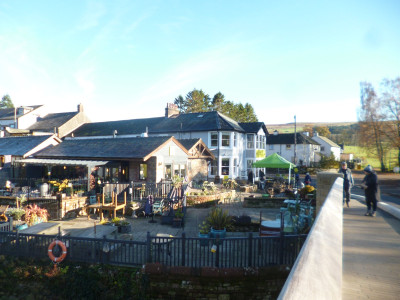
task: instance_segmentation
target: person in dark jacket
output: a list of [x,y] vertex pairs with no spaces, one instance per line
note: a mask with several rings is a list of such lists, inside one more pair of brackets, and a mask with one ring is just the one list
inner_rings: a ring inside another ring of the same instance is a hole
[[351,170],[347,168],[347,164],[346,162],[342,162],[341,167],[339,171],[339,173],[343,174],[343,191],[344,195],[343,200],[343,206],[346,201],[347,208],[348,206],[349,208],[350,196],[351,195],[350,193],[351,189],[354,184],[354,183]]
[[248,183],[250,184],[254,184],[253,179],[254,175],[253,177],[253,173],[251,169],[248,174]]
[[307,185],[311,185],[311,181],[312,181],[311,177],[309,173],[306,173],[305,179],[304,180],[304,184]]
[[364,170],[365,176],[362,182],[361,187],[364,188],[365,192],[365,198],[367,206],[367,211],[364,215],[369,216],[375,217],[376,213],[377,205],[377,200],[378,202],[380,196],[379,193],[378,177],[377,176],[370,165],[368,165]]

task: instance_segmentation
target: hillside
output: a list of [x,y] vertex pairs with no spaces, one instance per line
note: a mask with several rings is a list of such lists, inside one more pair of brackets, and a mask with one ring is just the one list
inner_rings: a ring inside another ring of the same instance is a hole
[[[357,122],[333,122],[335,123],[329,122],[306,122],[299,122],[296,124],[296,128],[297,132],[301,132],[302,131],[304,127],[317,127],[315,126],[321,127],[326,126],[330,129],[331,133],[339,134],[340,133],[336,131],[341,131],[345,129],[355,128],[353,127],[357,125]],[[281,133],[290,133],[294,132],[294,123],[288,123],[284,124],[266,124],[267,130],[268,128],[269,133],[271,133],[275,130],[277,130]]]

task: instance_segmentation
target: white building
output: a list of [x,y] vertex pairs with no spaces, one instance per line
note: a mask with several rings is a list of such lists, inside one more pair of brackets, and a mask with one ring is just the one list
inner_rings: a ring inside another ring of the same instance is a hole
[[320,145],[309,137],[307,133],[297,133],[295,138],[295,133],[285,133],[280,135],[278,131],[274,131],[273,135],[268,135],[267,140],[267,147],[266,154],[267,156],[271,154],[276,153],[283,157],[287,160],[296,164],[297,165],[311,166],[315,163],[319,161],[318,153],[320,152]]
[[319,144],[320,144],[320,153],[328,157],[332,154],[334,155],[336,161],[340,161],[341,147],[326,137],[322,136],[319,136],[318,133],[314,133],[314,135],[311,140],[313,140]]

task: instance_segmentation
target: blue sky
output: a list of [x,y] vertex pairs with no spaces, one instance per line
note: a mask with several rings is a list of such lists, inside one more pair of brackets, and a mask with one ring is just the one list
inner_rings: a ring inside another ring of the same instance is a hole
[[92,121],[101,121],[162,116],[167,103],[195,88],[200,89],[212,96],[219,91],[230,101],[252,104],[260,121],[271,124],[292,122],[295,114],[298,122],[333,122],[356,121],[359,104],[359,81],[369,81],[378,87],[382,78],[394,78],[400,75],[400,1],[224,1],[77,1],[16,1],[0,0],[0,95],[9,94],[15,105],[47,104],[52,112],[76,110],[77,104],[83,103],[86,113]]

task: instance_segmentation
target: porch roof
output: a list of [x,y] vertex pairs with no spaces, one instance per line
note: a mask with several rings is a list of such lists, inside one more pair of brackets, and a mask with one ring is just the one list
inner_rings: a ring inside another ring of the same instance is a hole
[[105,161],[83,160],[79,160],[57,159],[49,159],[31,158],[28,158],[24,159],[16,160],[15,163],[22,163],[40,165],[75,165],[86,166],[91,167],[104,165],[108,163],[110,161]]

